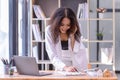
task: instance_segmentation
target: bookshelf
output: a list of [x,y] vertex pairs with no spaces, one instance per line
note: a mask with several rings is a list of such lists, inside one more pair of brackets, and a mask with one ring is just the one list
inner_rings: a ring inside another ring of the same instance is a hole
[[[32,33],[34,33],[32,29],[32,27],[30,31],[31,37],[31,51],[30,56],[32,56],[36,57],[37,61],[38,65],[39,63],[39,68],[42,70],[46,70],[53,69],[53,67],[50,61],[49,60],[47,53],[45,49],[45,27],[46,27],[49,20],[50,20],[50,16],[54,10],[56,10],[59,6],[60,5],[59,0],[32,0],[30,1],[31,21],[31,27],[34,23],[35,24],[39,25],[40,32],[39,33],[41,37],[41,39],[39,40],[36,39],[34,34]],[[37,6],[37,11],[35,8],[33,8]],[[53,4],[54,2],[54,6]],[[42,14],[39,14],[40,13]]]
[[[30,11],[31,17],[30,24],[31,22],[30,30],[31,50],[29,56],[33,56],[37,58],[37,63],[40,65],[40,69],[45,70],[53,69],[55,68],[51,65],[51,62],[50,62],[45,49],[45,29],[48,24],[47,24],[50,19],[50,16],[54,10],[55,10],[60,7],[68,7],[72,9],[76,14],[77,16],[78,14],[78,5],[81,4],[87,3],[86,9],[87,17],[83,18],[81,17],[80,19],[78,16],[78,21],[80,24],[80,26],[83,38],[82,40],[84,44],[87,49],[89,62],[93,67],[97,67],[96,66],[101,68],[101,67],[106,65],[110,67],[110,69],[115,70],[115,58],[114,60],[115,52],[115,15],[114,17],[115,11],[115,4],[114,0],[107,0],[104,2],[108,2],[111,4],[109,5],[102,4],[103,0],[66,0],[31,0],[30,3]],[[107,49],[112,48],[112,61],[109,63],[103,63],[101,59],[101,49],[103,48]],[[37,17],[33,7],[33,5],[38,5],[40,6],[42,10],[40,11],[46,16],[42,17]],[[41,39],[39,40],[36,39],[32,28],[33,26],[31,25],[36,24],[39,26],[39,32]],[[99,17],[99,15],[96,10],[98,8],[104,8],[107,10],[103,14],[104,14],[104,17],[102,18]],[[98,32],[103,28],[104,28],[103,32],[104,36],[103,35],[103,40],[97,40],[97,35],[96,37],[97,32]],[[111,12],[109,12],[107,11],[109,9],[111,9]],[[113,67],[111,68],[111,65]],[[35,50],[34,48],[35,46]],[[53,68],[51,68],[52,66]],[[96,4],[93,4],[94,3]]]

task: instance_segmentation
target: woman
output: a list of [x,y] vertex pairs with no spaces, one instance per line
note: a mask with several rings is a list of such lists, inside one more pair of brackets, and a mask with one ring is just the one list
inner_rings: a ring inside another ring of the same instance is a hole
[[69,8],[58,8],[52,16],[50,22],[49,26],[46,29],[45,39],[46,43],[46,49],[49,57],[52,63],[55,67],[58,70],[62,70],[70,72],[80,71],[86,69],[87,69],[87,56],[84,45],[82,44],[81,39],[81,35],[78,23],[76,17],[76,16],[73,11]]

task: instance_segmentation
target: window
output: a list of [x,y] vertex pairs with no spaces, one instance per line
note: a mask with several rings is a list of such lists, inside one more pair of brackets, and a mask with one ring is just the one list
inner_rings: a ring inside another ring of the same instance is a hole
[[28,13],[29,11],[28,12],[29,4],[29,0],[18,0],[18,55],[23,56],[27,56],[28,54],[28,42],[29,44],[28,37],[28,33],[29,29],[28,31],[29,27],[28,25],[29,25],[28,19],[29,17]]
[[[10,6],[8,4],[9,0],[0,0],[0,58],[3,57],[7,59],[9,59],[9,33],[8,35],[9,31],[9,26],[8,28],[9,24],[9,16],[8,12],[9,10],[8,6]],[[2,69],[2,65],[3,65],[1,61],[0,62],[0,72],[2,72],[1,69]]]

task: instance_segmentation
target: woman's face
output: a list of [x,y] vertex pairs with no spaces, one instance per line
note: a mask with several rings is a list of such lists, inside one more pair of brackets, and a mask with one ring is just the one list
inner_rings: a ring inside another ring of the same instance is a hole
[[70,29],[70,19],[66,18],[62,18],[64,19],[62,20],[60,28],[59,28],[61,33],[67,33],[67,30]]

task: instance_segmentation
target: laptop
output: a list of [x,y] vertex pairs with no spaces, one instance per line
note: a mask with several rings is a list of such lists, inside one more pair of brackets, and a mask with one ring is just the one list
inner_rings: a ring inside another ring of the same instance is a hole
[[39,76],[43,76],[53,74],[50,72],[39,72],[38,65],[36,61],[35,57],[21,56],[15,56],[13,57],[15,64],[15,65],[19,74],[26,75],[30,75]]

